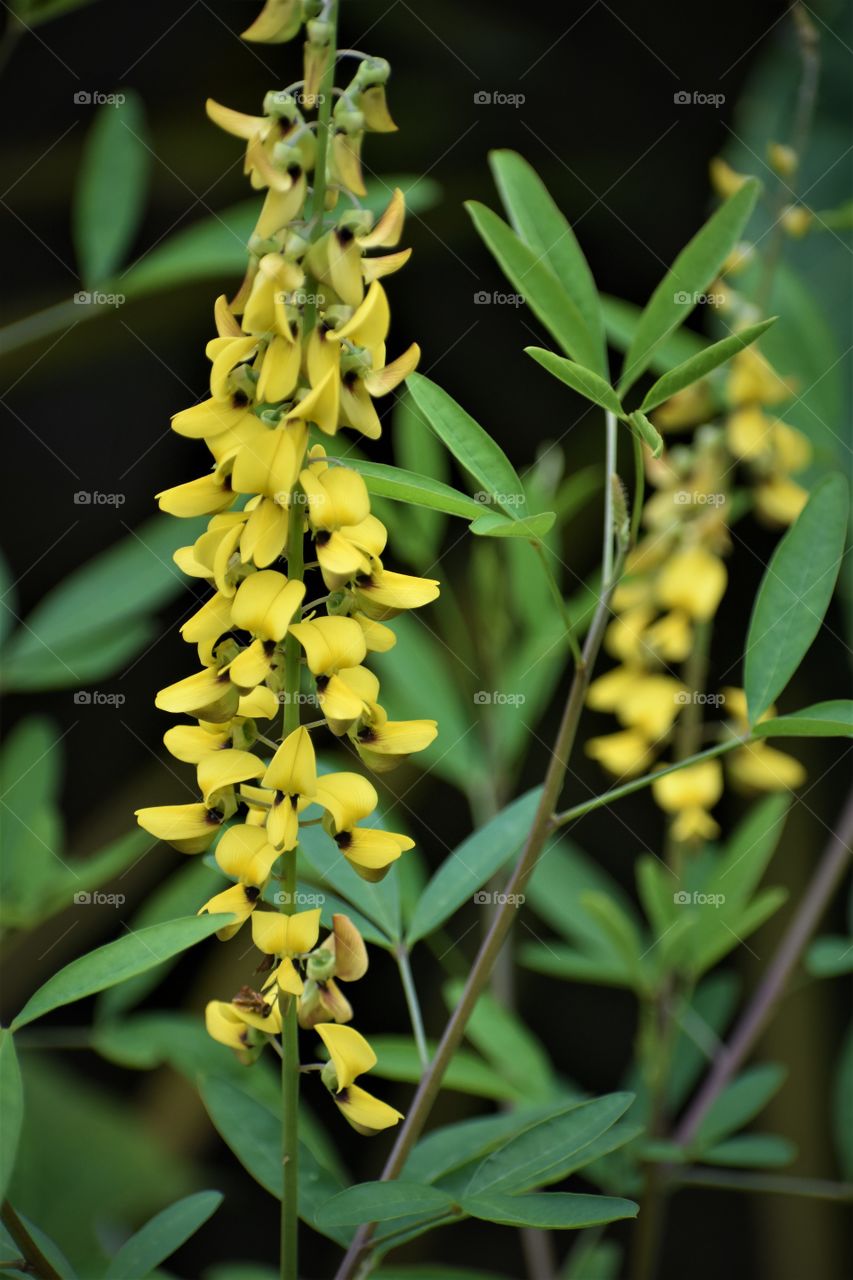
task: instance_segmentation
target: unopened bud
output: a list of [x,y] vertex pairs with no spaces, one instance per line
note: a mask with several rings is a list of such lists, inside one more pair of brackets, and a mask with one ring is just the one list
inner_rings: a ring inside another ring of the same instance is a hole
[[793,176],[797,169],[799,162],[798,153],[790,146],[776,142],[770,142],[767,149],[768,161],[775,172],[781,176],[787,178]]
[[622,545],[627,545],[630,531],[630,522],[629,503],[627,491],[620,477],[614,473],[611,477],[611,488],[613,511],[613,530],[618,542]]

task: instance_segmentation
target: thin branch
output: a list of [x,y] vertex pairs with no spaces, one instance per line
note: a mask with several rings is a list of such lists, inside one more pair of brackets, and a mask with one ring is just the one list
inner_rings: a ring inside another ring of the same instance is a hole
[[415,1040],[421,1065],[425,1068],[429,1061],[429,1054],[420,1006],[411,968],[409,954],[405,946],[401,945],[394,952],[398,967]]

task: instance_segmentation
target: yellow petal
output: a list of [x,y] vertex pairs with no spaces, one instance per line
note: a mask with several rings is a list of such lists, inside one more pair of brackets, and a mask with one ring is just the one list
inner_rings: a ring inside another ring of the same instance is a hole
[[285,502],[298,476],[301,463],[300,439],[285,428],[279,427],[267,431],[265,435],[241,448],[234,463],[231,482],[234,490],[239,493],[261,494]]
[[265,882],[272,866],[279,856],[269,845],[263,829],[242,824],[235,824],[225,831],[218,842],[215,855],[217,863],[225,874],[247,884],[261,885]]
[[212,732],[201,726],[181,725],[170,728],[164,735],[163,742],[172,756],[185,763],[198,764],[206,755],[226,747],[230,742],[230,729]]
[[210,845],[220,829],[221,815],[215,811],[210,811],[201,803],[161,806],[139,809],[135,814],[138,824],[156,838],[166,841],[181,852],[192,854],[204,852]]
[[802,785],[806,779],[806,771],[802,764],[793,757],[772,747],[766,742],[758,741],[744,746],[731,754],[726,761],[728,773],[732,781],[740,788],[747,791],[770,791],[793,790]]
[[286,737],[276,752],[263,778],[263,785],[288,795],[300,795],[314,797],[317,787],[316,759],[310,732],[305,728],[300,726]]
[[228,477],[212,473],[186,483],[162,491],[156,495],[160,509],[172,515],[184,518],[219,512],[230,506],[234,499],[234,494]]
[[314,467],[305,468],[300,474],[300,482],[307,498],[309,523],[314,529],[333,530],[345,526],[357,525],[370,514],[370,500],[365,482],[361,475],[346,466],[325,467],[319,475]]
[[375,397],[381,397],[393,390],[416,369],[420,359],[421,351],[417,344],[413,342],[408,349],[393,362],[385,365],[380,369],[367,373],[364,378],[364,385],[370,396]]
[[371,231],[358,237],[358,245],[363,249],[380,248],[393,248],[398,244],[402,232],[405,216],[405,198],[401,188],[395,188],[388,204],[376,224]]
[[259,568],[263,568],[274,562],[282,553],[287,539],[288,517],[288,509],[270,498],[263,498],[251,511],[241,534],[240,543],[240,556],[244,563],[253,563]]
[[242,717],[268,720],[276,715],[279,707],[279,701],[274,692],[267,687],[259,686],[240,698],[238,708],[238,714]]
[[369,285],[373,281],[394,273],[406,265],[412,254],[412,249],[408,248],[393,254],[388,254],[362,259],[362,271],[364,282]]
[[332,368],[321,381],[299,401],[294,405],[290,412],[290,417],[314,424],[326,434],[333,435],[337,431],[340,400],[340,381],[336,371]]
[[176,714],[192,713],[203,719],[218,723],[230,718],[236,710],[239,696],[226,674],[221,673],[213,668],[207,668],[184,679],[160,691],[155,698],[155,704],[159,709]]
[[252,574],[243,580],[234,597],[231,613],[234,626],[248,631],[264,640],[279,641],[283,639],[293,618],[300,606],[305,594],[305,584],[298,579],[290,580],[277,571],[265,569]]
[[199,910],[198,914],[232,914],[235,918],[234,922],[218,930],[216,936],[225,942],[235,935],[252,913],[259,897],[259,888],[239,883],[214,896]]
[[[397,1124],[404,1118],[403,1114],[354,1083],[333,1097],[337,1106],[352,1127],[363,1136],[371,1136]],[[325,1024],[331,1026],[337,1024]]]
[[268,677],[277,659],[276,642],[255,639],[247,648],[243,649],[229,665],[228,674],[238,692],[252,690]]
[[352,316],[342,327],[332,332],[329,336],[340,341],[347,339],[355,345],[371,349],[384,342],[390,328],[390,310],[385,290],[377,280],[371,284],[364,299]]
[[209,98],[206,102],[205,106],[208,117],[221,128],[233,136],[248,140],[264,129],[267,123],[266,118],[247,115],[226,107]]
[[723,788],[723,771],[719,760],[709,760],[657,778],[652,782],[652,793],[657,804],[668,813],[675,813],[681,810],[694,808],[709,809],[719,801]]
[[386,626],[369,618],[361,612],[357,612],[352,615],[362,628],[368,652],[384,653],[391,649],[396,644],[397,638],[393,630]]
[[586,753],[614,775],[621,778],[629,778],[643,773],[653,758],[654,754],[644,736],[635,730],[624,730],[615,733],[598,737],[588,740],[585,746]]
[[353,772],[341,772],[322,775],[317,781],[316,799],[319,804],[331,814],[337,832],[347,830],[372,813],[378,803],[378,795],[372,784],[361,775]]
[[353,619],[345,617],[324,617],[313,621],[294,624],[290,627],[290,633],[296,636],[305,653],[310,672],[315,675],[327,675],[341,668],[355,666],[362,662],[366,654],[366,647],[362,630]]
[[316,1031],[329,1053],[337,1080],[337,1092],[349,1088],[358,1076],[370,1070],[376,1065],[377,1059],[375,1054],[365,1037],[351,1027],[332,1023],[327,1023],[317,1025]]
[[208,399],[174,415],[171,421],[172,429],[179,435],[197,439],[217,436],[228,430],[233,430],[248,416],[252,416],[250,403],[244,392],[236,392],[227,400]]
[[382,620],[395,616],[401,610],[419,608],[435,600],[439,594],[439,581],[379,569],[366,580],[359,579],[356,585],[355,595],[359,608],[371,618]]
[[218,791],[241,782],[260,777],[264,769],[263,762],[256,756],[249,752],[232,748],[218,751],[205,756],[198,765],[197,772],[198,784],[206,804],[210,804],[212,798]]
[[261,402],[275,402],[287,399],[296,387],[301,363],[301,348],[300,344],[277,334],[272,339],[263,356],[256,394]]
[[675,554],[663,567],[657,580],[657,598],[664,607],[679,609],[695,620],[706,621],[713,616],[725,592],[727,581],[727,572],[721,560],[701,547],[693,547]]

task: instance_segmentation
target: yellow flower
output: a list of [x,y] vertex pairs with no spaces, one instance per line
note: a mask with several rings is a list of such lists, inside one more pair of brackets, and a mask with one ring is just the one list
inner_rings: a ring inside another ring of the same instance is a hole
[[437,736],[438,729],[436,720],[388,721],[383,709],[374,704],[367,716],[351,730],[351,737],[360,758],[376,773],[386,772],[395,768],[412,753],[425,749]]
[[686,614],[678,610],[674,610],[660,618],[648,628],[644,634],[646,646],[664,662],[683,662],[691,651],[693,639],[693,629]]
[[178,517],[186,518],[220,512],[232,504],[234,497],[230,475],[220,472],[218,468],[213,472],[186,483],[162,491],[156,495],[161,510]]
[[629,729],[587,740],[585,747],[586,753],[601,764],[610,773],[621,778],[628,778],[642,774],[654,758],[654,753],[647,740],[638,730]]
[[287,851],[295,849],[298,839],[298,813],[312,801],[317,791],[317,780],[315,754],[310,734],[303,726],[291,732],[278,749],[263,778],[263,786],[272,790],[275,794],[267,817],[266,826],[269,840],[277,849]]
[[208,667],[159,691],[155,699],[155,704],[159,709],[176,714],[190,713],[197,718],[217,724],[231,719],[238,709],[240,696],[238,690],[231,682],[227,673]]
[[794,522],[801,512],[808,498],[808,491],[794,481],[784,476],[777,476],[758,486],[755,492],[755,506],[758,517],[772,526],[783,526]]
[[236,1051],[240,1060],[246,1064],[254,1061],[269,1036],[281,1033],[281,1019],[277,1002],[268,1003],[260,996],[247,990],[233,1002],[209,1001],[205,1011],[205,1021],[208,1034],[216,1041]]
[[248,751],[227,748],[204,756],[197,766],[197,780],[206,806],[224,808],[233,813],[236,803],[229,804],[229,796],[233,796],[233,789],[235,784],[259,777],[264,771],[263,761]]
[[276,646],[284,637],[304,598],[305,584],[298,580],[288,580],[284,575],[273,570],[260,570],[244,579],[234,597],[231,613],[234,626],[252,633],[256,639],[230,663],[229,675],[234,684],[244,689],[251,689],[267,678],[276,660]]
[[139,809],[135,811],[138,824],[145,830],[157,838],[166,841],[179,851],[188,854],[203,853],[210,845],[219,831],[223,816],[217,809],[210,810],[202,803],[191,804],[160,806]]
[[725,592],[727,581],[727,573],[721,559],[699,546],[679,551],[664,565],[657,579],[657,600],[666,608],[679,609],[696,621],[707,621],[713,616]]
[[406,836],[371,827],[361,827],[357,825],[374,811],[378,803],[378,795],[370,782],[359,774],[344,772],[323,775],[318,780],[316,801],[327,811],[326,826],[342,853],[362,878],[371,881],[382,880],[392,862],[399,858],[403,852],[414,847],[414,842]]
[[348,578],[358,573],[370,573],[371,564],[361,549],[340,531],[347,526],[358,526],[370,513],[370,504],[366,485],[361,476],[351,469],[343,467],[330,467],[320,458],[300,473],[300,483],[307,499],[309,524],[314,534],[315,549],[321,568],[328,573]]
[[782,402],[790,398],[794,390],[793,384],[780,376],[753,345],[741,350],[732,360],[727,382],[727,397],[733,406],[755,403],[771,406]]
[[627,728],[639,731],[647,740],[656,741],[667,733],[684,704],[684,686],[677,680],[667,675],[651,675],[635,678],[630,687],[625,690],[615,710],[620,722]]
[[352,673],[362,671],[359,665],[367,652],[362,628],[352,618],[331,616],[291,625],[290,632],[297,637],[305,653],[309,669],[315,677],[318,701],[334,733],[341,735],[363,714],[365,701],[352,686]]
[[747,180],[747,175],[739,174],[720,157],[713,157],[709,165],[711,182],[716,193],[722,197],[726,198],[736,193]]
[[256,912],[252,917],[252,931],[254,944],[265,954],[280,957],[281,961],[273,976],[279,987],[290,994],[300,996],[303,990],[303,982],[293,963],[293,958],[302,956],[310,952],[317,943],[321,910],[317,908],[289,915],[278,912]]
[[334,1023],[319,1023],[315,1029],[329,1052],[330,1061],[323,1073],[323,1079],[341,1113],[357,1131],[367,1136],[397,1124],[403,1117],[401,1113],[375,1097],[354,1083],[357,1078],[375,1066],[377,1060],[374,1052],[363,1036],[351,1027]]
[[382,621],[392,618],[403,610],[418,608],[434,601],[439,596],[439,582],[435,580],[389,571],[376,564],[370,574],[357,577],[353,589],[356,607],[370,619]]
[[793,757],[773,747],[763,739],[743,746],[729,755],[726,762],[727,771],[732,782],[740,789],[746,791],[768,791],[793,790],[802,785],[807,775],[804,766]]
[[675,815],[672,831],[676,840],[683,841],[713,838],[720,828],[708,812],[720,799],[723,789],[723,772],[718,760],[708,760],[659,777],[652,782],[652,790],[655,801],[665,812]]

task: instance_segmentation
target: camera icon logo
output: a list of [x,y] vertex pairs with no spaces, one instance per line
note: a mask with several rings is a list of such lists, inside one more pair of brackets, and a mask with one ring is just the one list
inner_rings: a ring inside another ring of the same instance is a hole
[[92,694],[88,691],[78,691],[74,693],[73,699],[74,705],[91,705],[92,701]]
[[73,98],[74,103],[78,105],[87,105],[92,103],[92,95],[90,91],[80,90],[74,93]]
[[86,891],[77,891],[73,896],[73,901],[75,905],[87,905],[91,904],[92,896],[90,892]]
[[693,301],[693,296],[685,291],[679,291],[674,294],[674,302],[678,305],[690,305]]
[[474,694],[473,702],[477,705],[483,705],[491,703],[492,699],[491,692],[480,690]]
[[482,90],[474,93],[473,100],[476,105],[487,105],[491,103],[492,99],[492,94],[488,91]]
[[673,894],[673,901],[675,905],[688,905],[692,902],[691,894],[686,891],[678,891]]
[[477,306],[491,303],[491,294],[487,291],[482,290],[474,293],[474,302]]
[[90,305],[92,301],[92,296],[90,292],[86,291],[78,291],[73,296],[73,300],[76,305]]
[[678,91],[674,93],[673,100],[675,105],[686,105],[691,103],[691,96],[689,92],[685,91]]
[[72,498],[75,505],[91,505],[92,499],[91,493],[84,491],[77,491]]
[[474,894],[473,900],[474,904],[479,905],[489,904],[491,901],[491,893],[485,890],[481,890]]

